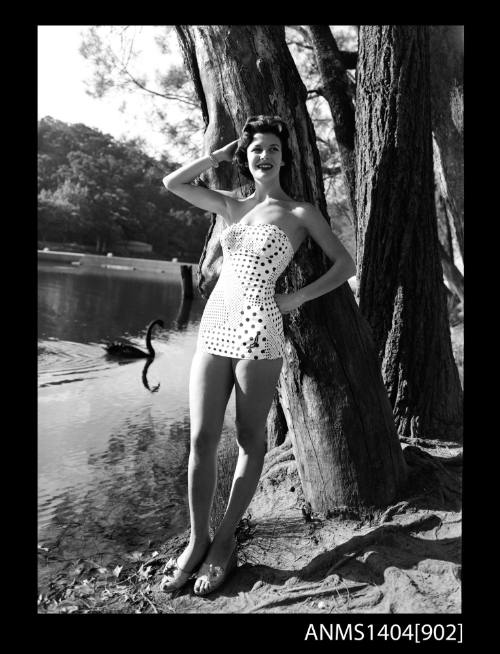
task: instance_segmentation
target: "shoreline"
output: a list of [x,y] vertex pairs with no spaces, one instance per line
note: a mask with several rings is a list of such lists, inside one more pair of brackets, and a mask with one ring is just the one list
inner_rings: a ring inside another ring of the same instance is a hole
[[143,259],[131,257],[127,257],[99,255],[84,253],[44,250],[37,250],[38,261],[73,265],[77,267],[81,266],[107,269],[118,270],[152,272],[159,273],[180,273],[180,269],[183,264],[197,268],[198,263],[152,259]]

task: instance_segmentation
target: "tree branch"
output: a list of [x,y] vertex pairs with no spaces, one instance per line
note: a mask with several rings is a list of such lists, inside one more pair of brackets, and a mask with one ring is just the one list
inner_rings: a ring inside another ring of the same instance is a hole
[[355,113],[353,104],[349,94],[349,79],[335,39],[329,27],[325,25],[308,25],[316,59],[321,78],[321,84],[331,111],[336,140],[338,146],[352,211],[354,216],[355,208],[355,165],[354,158],[355,124]]
[[[294,40],[287,41],[287,45],[295,45],[302,48],[310,50],[314,49],[311,43],[311,35],[306,27],[302,26],[295,26],[289,26],[299,33],[303,37],[306,43]],[[347,51],[339,49],[337,53],[345,68],[351,70],[357,67],[358,52]]]
[[167,94],[158,92],[148,88],[141,83],[131,75],[131,74],[126,68],[122,68],[122,72],[128,76],[133,83],[143,90],[154,95],[161,97],[165,99],[171,99],[179,101],[194,107],[198,107],[198,104],[193,101],[186,98],[187,97],[180,96],[173,94]]

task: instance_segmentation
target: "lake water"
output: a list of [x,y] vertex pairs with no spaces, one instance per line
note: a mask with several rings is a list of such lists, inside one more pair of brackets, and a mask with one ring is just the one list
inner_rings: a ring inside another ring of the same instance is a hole
[[[189,451],[189,420],[188,389],[189,371],[204,303],[197,293],[192,303],[182,306],[180,276],[107,270],[40,263],[38,269],[38,444],[39,544],[49,550],[52,561],[67,561],[92,557],[106,563],[119,560],[124,552],[149,548],[188,527],[187,482],[187,462]],[[124,338],[145,350],[144,339],[147,323],[161,317],[166,327],[153,332],[153,344],[157,354],[146,374],[150,388],[160,384],[157,392],[151,393],[143,384],[144,360],[118,361],[107,356],[102,346],[104,342]],[[228,405],[222,439],[232,438],[234,422],[234,394]]]

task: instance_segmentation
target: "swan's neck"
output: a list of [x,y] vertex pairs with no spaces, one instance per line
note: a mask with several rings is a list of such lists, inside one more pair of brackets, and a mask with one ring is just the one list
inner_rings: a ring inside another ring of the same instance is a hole
[[153,328],[155,323],[154,323],[149,326],[149,327],[147,331],[146,338],[146,346],[150,355],[154,356],[155,355],[155,351],[153,348],[151,341],[151,336]]

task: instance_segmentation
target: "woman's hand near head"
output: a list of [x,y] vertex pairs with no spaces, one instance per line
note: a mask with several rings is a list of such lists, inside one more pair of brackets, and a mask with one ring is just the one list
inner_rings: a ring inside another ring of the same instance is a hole
[[231,162],[238,145],[239,139],[237,139],[212,152],[212,153],[216,158],[220,162],[224,161]]
[[192,184],[196,177],[213,165],[213,157],[219,162],[226,161],[231,162],[238,143],[238,138],[212,153],[210,159],[208,155],[185,165],[163,178],[163,183],[169,191],[189,202],[193,205],[209,212],[223,216],[228,222],[232,222],[232,207],[238,203],[233,198],[233,192],[229,191],[210,189]]

